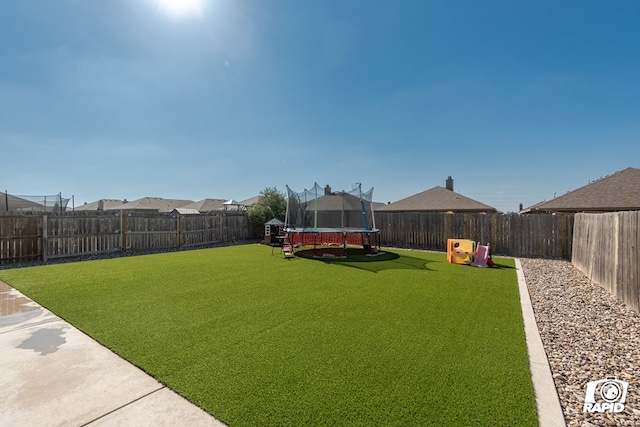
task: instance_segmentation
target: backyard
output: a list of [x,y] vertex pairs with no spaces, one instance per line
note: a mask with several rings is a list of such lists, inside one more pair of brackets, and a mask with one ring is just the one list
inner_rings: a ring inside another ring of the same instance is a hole
[[0,271],[0,279],[21,291],[228,425],[537,425],[536,409],[528,361],[514,260],[497,257],[495,268],[483,269],[447,263],[445,253],[393,250],[372,258],[353,250],[345,260],[286,259],[269,245],[246,245],[43,266]]

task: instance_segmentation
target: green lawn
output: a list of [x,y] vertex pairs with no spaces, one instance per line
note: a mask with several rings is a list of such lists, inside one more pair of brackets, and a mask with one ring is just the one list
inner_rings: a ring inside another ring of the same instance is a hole
[[395,426],[499,426],[537,426],[535,401],[530,377],[515,268],[512,259],[497,259],[500,268],[485,269],[449,264],[442,253],[391,250],[379,257],[354,256],[346,260],[286,259],[270,246],[246,245],[0,271],[0,279],[13,286],[231,426],[306,425]]

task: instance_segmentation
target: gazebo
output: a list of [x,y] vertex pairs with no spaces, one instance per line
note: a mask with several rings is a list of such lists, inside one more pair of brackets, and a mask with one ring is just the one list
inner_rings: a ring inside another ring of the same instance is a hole
[[225,211],[230,210],[240,210],[242,205],[241,203],[233,199],[228,200],[222,203],[222,204]]

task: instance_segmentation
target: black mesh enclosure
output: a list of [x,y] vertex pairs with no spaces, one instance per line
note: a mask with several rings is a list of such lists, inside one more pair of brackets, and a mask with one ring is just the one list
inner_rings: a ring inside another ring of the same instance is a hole
[[4,211],[25,212],[29,211],[34,212],[61,212],[66,211],[68,203],[71,199],[62,197],[61,193],[57,195],[35,196],[14,195],[6,193],[1,193],[2,197],[0,201],[0,209]]
[[285,228],[296,229],[328,229],[347,230],[351,229],[366,230],[372,230],[376,229],[374,213],[372,207],[373,188],[363,193],[361,184],[355,184],[350,191],[340,191],[334,192],[328,187],[321,188],[316,182],[312,188],[301,192],[296,192],[287,186],[287,210],[285,222]]

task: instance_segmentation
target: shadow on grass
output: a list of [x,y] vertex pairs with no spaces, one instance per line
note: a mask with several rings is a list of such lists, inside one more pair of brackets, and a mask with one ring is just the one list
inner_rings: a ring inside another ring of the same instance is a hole
[[494,265],[489,268],[494,269],[515,269],[515,267],[507,265],[499,264],[500,263],[495,263],[495,261],[494,260]]
[[331,264],[360,269],[376,273],[383,270],[404,269],[433,271],[426,265],[435,261],[403,255],[391,252],[384,252],[371,257],[364,250],[348,249],[346,258],[338,258],[328,259],[324,258],[315,260],[328,264]]

